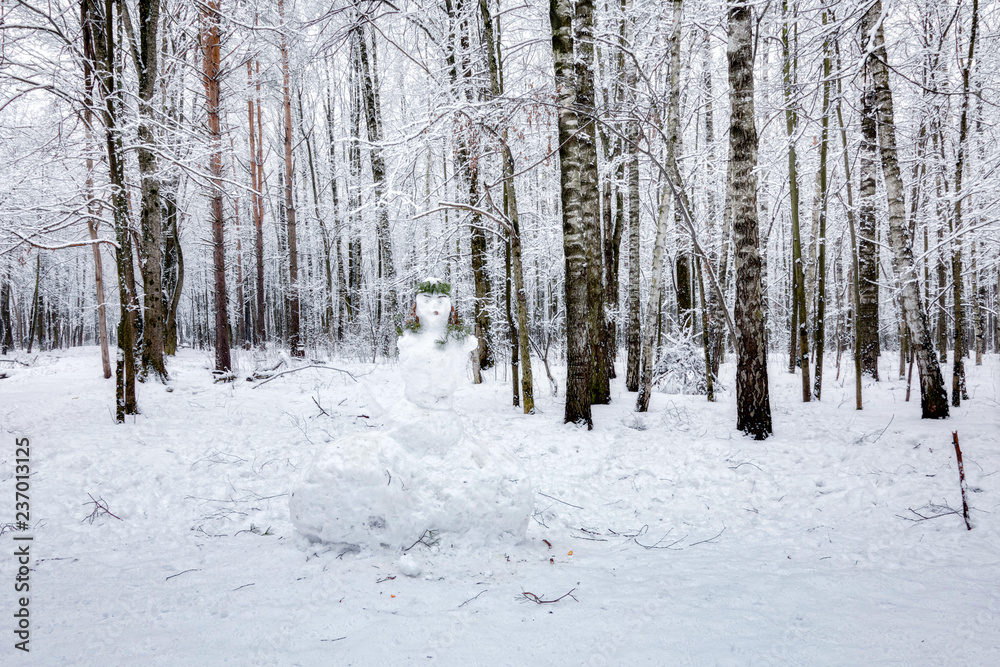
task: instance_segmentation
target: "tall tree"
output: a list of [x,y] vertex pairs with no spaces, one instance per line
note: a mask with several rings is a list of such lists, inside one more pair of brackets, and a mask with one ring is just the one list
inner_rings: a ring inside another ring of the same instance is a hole
[[753,24],[750,4],[742,0],[729,0],[729,32],[728,57],[731,107],[730,137],[733,165],[733,220],[736,291],[735,312],[737,364],[736,382],[737,402],[737,429],[759,440],[766,439],[772,432],[771,412],[770,408],[761,275],[755,169],[757,165],[758,138],[754,121],[753,38]]
[[221,48],[220,32],[221,0],[206,0],[202,10],[203,29],[202,34],[203,59],[202,66],[203,82],[206,96],[207,126],[210,143],[210,188],[214,289],[215,330],[215,373],[226,377],[231,371],[231,364],[225,258],[223,195],[223,160],[219,113],[220,108]]
[[[144,290],[144,301],[141,362],[142,375],[151,374],[160,381],[168,379],[164,357],[166,309],[162,285],[163,264],[160,177],[156,155],[156,142],[154,132],[157,122],[153,106],[153,97],[156,90],[158,74],[158,31],[160,24],[160,0],[140,0],[138,4],[139,14],[139,49],[132,48],[139,83],[138,98],[139,116],[137,153],[142,193],[140,226],[141,238],[140,266]],[[122,9],[128,27],[128,10]]]
[[284,173],[284,188],[289,266],[289,310],[288,337],[291,355],[295,357],[301,357],[305,354],[300,329],[301,308],[298,263],[298,250],[296,209],[293,194],[294,180],[293,163],[291,95],[289,52],[287,40],[287,25],[285,19],[284,0],[278,0],[278,9],[282,24],[280,35],[280,46],[282,73]]
[[127,415],[138,414],[135,388],[136,376],[135,343],[135,319],[138,306],[135,297],[130,224],[125,182],[123,141],[119,113],[122,103],[121,79],[115,40],[116,30],[115,3],[111,0],[104,0],[102,7],[93,0],[82,0],[82,22],[90,37],[83,42],[92,45],[98,95],[103,99],[102,113],[105,130],[109,174],[112,190],[112,211],[115,223],[116,259],[120,305],[120,317],[117,334],[116,391],[116,422],[123,423]]
[[865,63],[873,79],[877,113],[880,154],[888,201],[889,219],[889,235],[893,252],[893,266],[900,285],[900,301],[905,322],[909,330],[920,377],[922,418],[946,418],[949,413],[947,395],[937,358],[934,354],[931,336],[914,266],[912,240],[907,226],[903,190],[897,155],[892,94],[890,87],[882,21],[881,0],[875,0],[864,15],[861,25],[862,49],[867,55]]
[[[360,23],[357,28],[357,38],[359,78],[362,105],[366,124],[370,160],[376,200],[376,234],[378,246],[377,267],[380,284],[380,293],[377,308],[378,325],[386,329],[382,333],[382,352],[388,354],[390,348],[388,334],[396,309],[396,275],[393,257],[391,231],[388,218],[387,175],[382,146],[384,136],[383,132],[379,82],[377,67],[377,50],[374,34],[370,29],[366,30],[367,23]],[[367,36],[371,33],[371,45],[367,44]]]
[[[508,128],[504,124],[499,133],[503,163],[502,169],[505,212],[510,225],[509,236],[510,267],[514,285],[514,299],[516,303],[517,321],[512,338],[516,338],[516,346],[511,352],[519,361],[523,413],[534,414],[535,405],[529,341],[527,300],[522,259],[522,241],[515,183],[515,166],[513,154],[510,148]],[[491,93],[494,98],[500,98],[503,93],[503,63],[499,30],[494,31],[494,21],[489,5],[489,0],[479,0],[484,30],[484,38],[487,51],[487,62],[490,73]]]
[[796,151],[795,147],[798,117],[796,109],[795,81],[797,68],[797,25],[789,22],[787,0],[782,5],[784,17],[782,28],[783,76],[785,101],[786,132],[788,137],[788,169],[791,216],[793,274],[793,293],[795,313],[793,320],[797,325],[798,364],[801,370],[803,402],[809,402],[811,398],[809,363],[808,325],[806,289],[800,228],[800,209]]
[[953,219],[952,279],[953,283],[954,327],[953,381],[952,392],[952,405],[956,407],[961,406],[961,400],[968,398],[966,384],[964,358],[967,347],[965,337],[966,331],[963,292],[963,269],[962,246],[963,224],[963,200],[967,194],[963,190],[963,182],[969,130],[970,77],[975,53],[978,19],[978,0],[972,0],[972,14],[967,56],[962,65],[962,100],[954,182],[955,189]]
[[[640,382],[635,411],[647,412],[651,396],[655,350],[658,345],[657,327],[662,297],[662,276],[667,229],[668,211],[672,200],[676,220],[680,218],[680,197],[672,194],[673,189],[670,184],[664,184],[660,204],[657,230],[653,250],[653,263],[642,348]],[[666,176],[679,188],[681,183],[676,156],[679,141],[680,109],[680,50],[682,7],[681,0],[673,0],[673,19],[671,35],[669,85],[666,148]],[[686,306],[690,307],[690,297]]]
[[865,76],[866,83],[861,102],[861,142],[859,154],[860,176],[860,196],[858,240],[859,284],[859,301],[857,307],[858,328],[862,372],[879,381],[878,360],[880,349],[879,328],[878,237],[875,201],[876,193],[876,160],[877,136],[875,112],[875,97],[870,76]]
[[595,104],[593,52],[593,0],[549,0],[557,100],[564,256],[567,353],[567,383],[564,420],[569,423],[580,423],[592,427],[590,384],[592,352],[589,310],[588,260],[592,239],[599,235],[599,227],[596,131],[594,121]]
[[[96,298],[97,296],[99,338],[101,350],[103,372],[105,379],[109,379],[112,374],[108,344],[102,256],[98,242],[98,216],[97,205],[94,199],[94,162],[89,152],[91,146],[93,130],[94,76],[94,48],[91,19],[86,15],[88,4],[81,1],[81,19],[84,58],[83,63],[86,100],[83,114],[87,138],[88,152],[86,160],[87,175],[85,184],[87,200],[87,223],[94,261]],[[6,310],[9,297],[9,281],[4,283],[5,290],[1,306]],[[4,320],[8,322],[5,333],[6,337],[10,337],[9,316]],[[5,337],[4,344],[6,354],[7,341]]]
[[[633,110],[626,123],[626,141],[628,156],[628,259],[629,265],[627,307],[626,346],[627,350],[626,369],[626,390],[639,391],[641,350],[640,305],[640,252],[639,153],[640,129],[637,110]],[[621,50],[635,43],[635,21],[632,15],[633,0],[622,0],[625,16],[626,36],[620,43]],[[625,58],[625,96],[633,95],[638,83],[637,61],[633,58]]]
[[[826,284],[826,237],[828,198],[827,187],[828,183],[827,164],[831,66],[828,40],[824,39],[823,48],[823,71],[820,150],[816,202],[819,224],[817,259],[817,295],[814,339],[815,361],[814,384],[813,394],[817,401],[821,399],[825,342]],[[822,18],[823,26],[827,24],[828,14],[824,6]]]
[[[258,346],[263,347],[266,341],[265,322],[265,291],[264,284],[263,227],[264,202],[263,191],[263,151],[260,67],[259,60],[247,60],[248,85],[255,86],[255,95],[248,93],[248,108],[251,186],[253,191],[252,196],[252,214],[254,229],[255,283],[256,309],[254,327],[255,341]],[[253,63],[256,68],[256,77],[251,67]]]

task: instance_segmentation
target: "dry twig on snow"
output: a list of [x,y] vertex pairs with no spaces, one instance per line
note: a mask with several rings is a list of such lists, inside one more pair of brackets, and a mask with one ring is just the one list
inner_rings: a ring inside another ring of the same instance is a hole
[[88,495],[91,499],[91,501],[83,504],[86,505],[94,505],[94,508],[90,515],[84,517],[81,521],[88,521],[92,525],[95,519],[103,515],[108,515],[122,522],[122,519],[115,514],[111,513],[106,502],[102,498],[94,499],[92,495],[88,493]]
[[543,604],[550,604],[558,602],[567,597],[569,597],[578,602],[579,601],[572,593],[576,590],[574,588],[560,597],[553,599],[544,599],[544,594],[540,596],[530,592],[522,591],[522,595],[516,599],[533,602],[540,605]]

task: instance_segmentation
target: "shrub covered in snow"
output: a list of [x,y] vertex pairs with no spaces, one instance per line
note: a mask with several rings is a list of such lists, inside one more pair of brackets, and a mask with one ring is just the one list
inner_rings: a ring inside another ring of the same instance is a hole
[[653,377],[653,385],[656,390],[668,394],[686,394],[703,395],[707,393],[707,385],[704,350],[686,338],[676,339],[665,335],[666,342],[660,349],[660,357],[654,368]]

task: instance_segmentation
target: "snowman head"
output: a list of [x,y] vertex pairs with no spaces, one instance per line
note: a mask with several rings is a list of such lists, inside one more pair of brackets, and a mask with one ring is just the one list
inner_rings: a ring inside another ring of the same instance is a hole
[[456,316],[450,300],[450,285],[435,278],[427,278],[418,284],[413,314],[417,324],[421,330],[434,334],[438,334],[446,332],[449,322],[455,320]]

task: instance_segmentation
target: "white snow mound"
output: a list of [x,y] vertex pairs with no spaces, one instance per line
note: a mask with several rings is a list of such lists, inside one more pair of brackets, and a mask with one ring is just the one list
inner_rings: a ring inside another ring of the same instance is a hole
[[500,446],[490,449],[466,439],[442,453],[424,452],[417,454],[395,438],[396,430],[386,433],[364,433],[347,436],[321,449],[293,487],[289,504],[292,521],[297,531],[313,542],[341,543],[367,547],[407,548],[423,538],[425,544],[449,535],[473,543],[488,543],[504,537],[523,539],[534,504],[534,494],[523,470],[515,459]]

